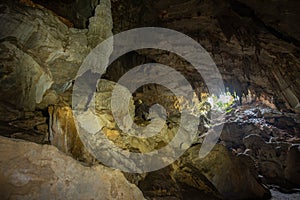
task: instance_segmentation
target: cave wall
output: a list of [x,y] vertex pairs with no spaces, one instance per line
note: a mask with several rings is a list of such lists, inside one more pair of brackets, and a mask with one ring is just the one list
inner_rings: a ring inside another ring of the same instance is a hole
[[54,0],[50,1],[44,0],[33,0],[33,2],[40,4],[56,13],[58,15],[65,18],[69,19],[72,23],[70,25],[76,28],[88,28],[89,22],[89,18],[93,16],[94,15],[94,11],[96,7],[99,3],[99,0]]
[[40,5],[29,2],[11,1],[9,2],[1,2],[1,8],[0,23],[3,28],[0,33],[1,51],[0,57],[1,61],[0,94],[6,98],[1,99],[1,106],[6,105],[22,110],[28,111],[32,111],[37,108],[44,109],[48,107],[48,105],[57,103],[60,101],[67,101],[71,106],[71,92],[65,92],[68,83],[74,79],[83,61],[92,48],[112,34],[112,23],[110,7],[110,1],[102,1],[95,10],[95,15],[89,19],[89,25],[88,29],[78,29],[69,27],[56,15],[51,11]]
[[[39,131],[45,134],[49,124],[49,134],[46,138],[61,151],[89,164],[94,164],[95,160],[80,141],[73,119],[71,104],[71,84],[81,63],[90,50],[110,35],[130,28],[145,26],[160,26],[175,29],[192,37],[206,48],[217,64],[229,91],[235,91],[240,95],[250,93],[265,96],[276,103],[279,108],[289,108],[296,111],[299,103],[299,48],[296,29],[283,29],[266,18],[264,12],[257,7],[260,3],[252,4],[247,1],[195,1],[191,0],[159,1],[130,1],[112,0],[112,17],[110,11],[110,1],[102,0],[96,7],[93,17],[82,17],[79,25],[73,15],[63,15],[76,26],[83,26],[83,19],[88,19],[87,29],[71,28],[68,23],[44,7],[25,1],[11,3],[1,2],[0,24],[6,28],[1,31],[0,39],[1,79],[0,89],[2,98],[0,104],[1,117],[12,126],[29,128],[27,132],[37,128],[36,124],[44,126]],[[289,181],[293,186],[299,184],[299,148],[282,141],[297,135],[299,128],[299,115],[288,117],[287,113],[258,108],[240,116],[234,115],[240,120],[228,124],[220,139],[222,140],[206,158],[200,159],[198,155],[200,144],[203,140],[204,131],[200,129],[199,136],[185,155],[169,167],[153,173],[144,174],[145,179],[135,181],[148,197],[178,197],[178,199],[192,199],[194,195],[203,197],[232,199],[267,198],[271,195],[258,176],[253,159],[259,162],[259,168],[264,176],[270,180],[276,171],[274,183]],[[127,182],[119,172],[109,170],[104,167],[85,168],[59,153],[53,147],[35,145],[0,137],[4,162],[0,165],[2,184],[14,193],[18,193],[20,188],[29,196],[40,195],[27,188],[41,188],[47,190],[62,186],[66,191],[58,194],[49,192],[41,194],[47,196],[63,195],[69,191],[71,198],[83,185],[71,183],[67,180],[62,183],[59,178],[64,178],[60,170],[67,166],[71,168],[77,182],[86,181],[85,186],[91,184],[87,179],[99,178],[96,186],[111,185],[111,188],[101,187],[84,188],[83,194],[88,196],[100,190],[107,197],[113,197],[143,199],[141,192],[135,187]],[[146,139],[138,139],[134,137],[127,137],[117,126],[110,109],[111,92],[115,83],[105,80],[103,84],[97,88],[96,109],[97,120],[102,124],[101,130],[109,139],[121,147],[140,152],[148,152],[166,145],[175,134],[180,117],[174,116],[168,118],[159,136]],[[115,81],[124,73],[138,64],[157,62],[172,66],[186,76],[200,94],[206,89],[201,77],[194,73],[192,66],[174,55],[163,51],[135,51],[117,61],[108,68],[105,78]],[[142,87],[135,95],[136,98],[146,98],[145,102],[150,105],[159,101],[173,102],[173,95],[166,90],[155,85]],[[92,140],[95,147],[100,146],[106,158],[118,160],[121,156],[109,154],[108,147],[102,144],[104,138],[96,136]],[[84,126],[90,129],[97,129],[95,121],[90,120],[91,110],[86,110],[81,117]],[[33,180],[29,186],[21,187],[24,176],[34,179],[36,171],[45,175],[41,185],[41,176],[36,184]],[[181,140],[186,141],[192,131],[195,116],[191,116],[183,123],[189,126]],[[64,4],[76,5],[77,1],[62,1],[51,5],[54,9]],[[29,112],[38,109],[48,108],[48,123],[42,112]],[[253,121],[264,121],[269,124],[266,131]],[[17,171],[28,166],[33,173],[22,174]],[[134,101],[130,101],[130,116],[134,115]],[[129,129],[131,124],[124,120],[122,125]],[[111,174],[119,179],[105,181]],[[126,188],[115,188],[115,184],[121,184]],[[262,150],[256,152],[256,145],[261,145]],[[51,171],[44,171],[44,166],[50,166]],[[185,148],[187,144],[181,142],[179,148]],[[70,7],[61,7],[60,14]],[[242,153],[245,144],[249,153]],[[58,182],[51,180],[58,173]],[[86,1],[86,5],[93,7],[91,1]],[[271,140],[271,134],[274,142],[270,144],[265,140]],[[108,49],[104,62],[112,49]],[[8,137],[14,137],[22,132],[15,133]],[[159,164],[165,160],[153,160]],[[123,189],[125,193],[132,196],[122,196]],[[281,24],[287,21],[278,18]],[[78,171],[88,174],[84,177]],[[158,77],[167,79],[168,75]],[[275,129],[272,125],[278,127],[283,130]],[[21,114],[20,109],[27,111]],[[8,108],[16,106],[16,110]],[[120,98],[126,96],[120,93]],[[281,5],[277,0],[275,4]]]
[[[240,96],[247,96],[250,91],[254,98],[262,99],[274,104],[280,109],[290,109],[299,113],[299,75],[299,54],[299,29],[297,25],[299,2],[293,1],[287,4],[280,1],[274,1],[270,7],[268,2],[242,0],[188,1],[179,0],[173,1],[136,1],[112,0],[112,19],[104,16],[110,16],[108,12],[103,12],[103,17],[91,18],[98,1],[86,1],[82,0],[74,1],[54,1],[50,4],[41,0],[35,0],[39,4],[32,7],[45,7],[50,9],[47,16],[41,11],[42,22],[19,11],[19,4],[9,11],[3,6],[3,26],[10,27],[1,31],[3,43],[7,49],[7,42],[14,44],[13,39],[20,43],[16,50],[10,50],[19,56],[24,53],[29,55],[28,60],[32,55],[36,55],[30,63],[37,62],[33,65],[37,75],[31,79],[26,78],[43,86],[38,89],[24,86],[14,86],[10,91],[15,90],[28,96],[24,100],[17,97],[11,102],[34,109],[32,95],[37,97],[37,103],[42,103],[41,98],[50,87],[57,93],[66,82],[75,77],[76,72],[84,58],[95,45],[112,34],[102,30],[101,25],[107,24],[103,27],[111,27],[114,34],[136,27],[155,26],[173,29],[186,34],[200,43],[210,54],[221,72],[226,87],[231,93],[235,92]],[[200,75],[195,73],[192,66],[170,53],[162,51],[142,51],[138,53],[146,62],[150,61],[170,65],[178,71],[182,72],[192,84],[198,94],[207,89]],[[108,70],[120,75],[115,75],[110,80],[120,77],[122,73],[123,66],[129,64],[121,61],[119,66],[112,64]],[[90,29],[79,29],[69,28],[67,23],[58,15],[64,17],[77,27],[87,27]],[[18,22],[13,20],[9,15],[24,18]],[[37,14],[26,4],[29,13],[33,16]],[[70,101],[70,95],[62,94],[64,100]],[[4,74],[9,74],[12,69],[5,67]],[[14,80],[19,73],[15,72],[10,79]],[[52,102],[56,101],[51,92],[50,98]],[[6,63],[12,62],[5,54]],[[26,29],[27,35],[19,34]],[[52,16],[54,11],[58,16]],[[44,34],[42,30],[49,30]],[[10,26],[5,24],[15,24]]]

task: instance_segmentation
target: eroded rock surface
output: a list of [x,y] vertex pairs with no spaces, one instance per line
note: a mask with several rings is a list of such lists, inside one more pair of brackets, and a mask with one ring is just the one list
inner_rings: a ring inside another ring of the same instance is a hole
[[87,167],[62,153],[52,146],[46,145],[43,146],[28,142],[0,137],[0,155],[1,159],[0,164],[0,195],[1,199],[121,199],[125,200],[130,199],[144,199],[141,191],[134,185],[129,183],[125,178],[121,172],[98,165],[91,167]]
[[[80,29],[70,28],[63,23],[60,19],[51,12],[43,7],[30,4],[23,4],[16,0],[11,2],[1,2],[1,8],[0,23],[3,28],[0,33],[1,45],[0,44],[1,52],[0,58],[2,63],[1,68],[2,74],[0,78],[1,84],[1,96],[6,96],[7,98],[2,100],[10,103],[16,107],[31,111],[35,109],[37,104],[41,103],[38,107],[44,109],[50,104],[56,103],[58,94],[62,100],[71,103],[70,93],[65,94],[66,85],[70,80],[74,79],[81,64],[89,52],[99,43],[111,35],[112,24],[111,20],[110,1],[104,1],[96,7],[96,12],[89,25],[89,29]],[[102,19],[100,23],[95,19]],[[46,92],[52,96],[46,95]]]
[[[115,34],[135,27],[156,26],[177,30],[191,37],[202,45],[210,54],[217,66],[224,80],[226,86],[233,94],[234,90],[239,96],[246,95],[251,91],[259,96],[263,95],[270,99],[280,108],[289,108],[299,112],[299,78],[299,28],[295,26],[298,16],[299,2],[295,1],[287,3],[277,0],[271,3],[262,1],[237,0],[227,1],[219,0],[215,1],[205,0],[200,2],[194,0],[180,1],[141,1],[137,3],[133,0],[114,0],[112,8]],[[196,73],[193,67],[169,52],[156,51],[148,51],[142,54],[156,61],[173,67],[189,78],[194,86],[201,91],[206,88],[200,75]],[[210,74],[208,78],[213,79],[215,74]],[[130,13],[126,12],[131,9]]]
[[77,131],[74,120],[72,109],[67,105],[56,105],[48,107],[49,117],[49,134],[47,138],[50,143],[55,146],[61,151],[67,154],[72,155],[75,159],[89,163],[93,163],[94,159],[86,149],[83,144]]
[[[128,179],[140,187],[146,197],[152,199],[228,199],[267,198],[270,193],[261,182],[279,185],[283,187],[299,187],[299,146],[300,116],[290,111],[299,112],[299,39],[296,32],[299,28],[282,30],[293,23],[296,8],[286,8],[278,0],[264,13],[264,2],[240,0],[236,1],[157,1],[113,0],[114,33],[138,26],[160,26],[177,30],[187,34],[204,46],[216,63],[230,92],[234,92],[246,103],[255,100],[266,101],[273,109],[251,104],[247,107],[235,109],[228,114],[220,142],[207,157],[200,159],[198,153],[200,139],[194,141],[194,145],[175,163],[161,170],[140,175],[127,175]],[[151,50],[134,52],[134,58],[126,57],[127,61],[112,65],[105,77],[115,82],[104,80],[97,89],[94,80],[90,81],[96,89],[84,88],[79,95],[85,103],[80,111],[81,126],[98,134],[87,139],[84,130],[80,130],[83,138],[79,137],[71,107],[71,90],[77,71],[83,60],[93,47],[112,34],[112,24],[110,0],[97,1],[90,0],[90,7],[82,13],[71,9],[67,16],[78,14],[77,25],[82,26],[89,19],[88,29],[76,29],[52,12],[27,0],[18,1],[0,2],[0,24],[4,27],[0,34],[0,93],[1,97],[0,106],[0,121],[1,135],[28,140],[38,143],[50,142],[61,151],[89,164],[95,164],[95,159],[88,150],[97,150],[103,158],[128,165],[130,160],[129,154],[112,153],[107,150],[114,146],[134,152],[144,153],[165,147],[177,132],[180,120],[174,95],[170,91],[152,85],[141,88],[135,95],[135,100],[143,98],[148,105],[161,102],[167,109],[168,117],[158,136],[145,139],[126,135],[132,131],[132,122],[125,118],[123,113],[119,116],[121,123],[117,124],[111,110],[111,94],[117,80],[132,67],[136,66],[136,60],[141,60],[141,64],[154,61],[170,65],[186,76],[199,96],[207,91],[203,80],[188,63],[169,52]],[[88,168],[59,152],[53,147],[0,138],[0,187],[1,198],[24,199],[74,199],[102,198],[115,199],[138,199],[143,198],[140,191],[126,181],[120,172],[98,165]],[[193,124],[197,119],[191,114],[185,122],[188,128],[178,143],[178,148],[184,148],[188,145],[183,142],[190,137]],[[150,122],[151,115],[134,113],[135,107],[130,100],[129,111],[132,118],[137,114],[140,119],[135,121],[145,128]],[[282,22],[271,21],[268,15],[272,8],[281,5],[284,12],[279,12],[277,20]],[[100,63],[103,71],[112,49],[108,48]],[[94,92],[96,109],[92,111],[87,107]],[[157,77],[166,80],[171,77],[171,73],[161,73]],[[142,136],[147,133],[141,129],[133,133]],[[142,170],[143,163],[136,162],[134,167]],[[83,145],[82,139],[89,141],[90,149]],[[87,7],[76,1],[73,5],[83,8]],[[152,164],[161,163],[167,160],[153,160]],[[119,93],[119,97],[123,99],[126,89]],[[205,127],[200,127],[199,135],[204,133]],[[95,7],[95,13],[93,17],[88,16]],[[34,111],[36,109],[48,110],[49,112]],[[52,5],[64,5],[55,1]],[[208,78],[213,79],[215,74],[210,74]],[[157,132],[156,126],[149,131]],[[165,120],[158,116],[158,122]],[[274,104],[282,110],[276,110]],[[258,21],[257,16],[263,19]]]
[[258,168],[258,172],[265,178],[266,182],[283,186],[290,188],[295,187],[299,187],[299,183],[294,178],[300,176],[296,174],[300,168],[294,164],[298,162],[296,156],[299,143],[299,115],[297,114],[283,112],[273,109],[261,104],[255,104],[256,108],[252,108],[246,105],[241,107],[236,108],[233,112],[228,114],[225,125],[220,138],[222,143],[236,155],[242,154],[246,154],[252,157],[256,162]]
[[[254,166],[254,161],[250,157],[244,156],[237,157],[232,155],[223,145],[216,145],[212,151],[204,158],[199,158],[199,146],[201,145],[196,145],[188,150],[185,154],[179,161],[179,168],[177,173],[179,173],[182,168],[192,174],[201,174],[208,179],[220,194],[221,197],[227,199],[248,199],[253,198],[260,199],[267,198],[270,194],[267,188],[259,182],[258,178],[258,174]],[[179,180],[183,181],[185,176],[178,176]],[[192,183],[187,181],[186,184],[190,184]],[[210,186],[207,183],[206,186]],[[201,184],[199,186],[201,189]]]

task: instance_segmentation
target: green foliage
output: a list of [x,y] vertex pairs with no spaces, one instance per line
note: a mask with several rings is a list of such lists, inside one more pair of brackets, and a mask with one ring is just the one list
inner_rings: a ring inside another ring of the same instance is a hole
[[231,111],[231,106],[234,102],[235,98],[230,92],[226,92],[225,94],[221,95],[218,97],[214,95],[212,95],[209,97],[207,101],[212,105],[212,109],[215,110],[222,111],[227,113]]

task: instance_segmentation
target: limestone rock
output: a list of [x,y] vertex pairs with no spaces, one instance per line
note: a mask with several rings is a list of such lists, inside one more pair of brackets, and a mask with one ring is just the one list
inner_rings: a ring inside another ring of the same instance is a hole
[[178,184],[172,178],[170,173],[171,171],[170,167],[166,167],[166,168],[153,172],[147,174],[143,179],[138,182],[138,187],[142,190],[145,197],[149,199],[169,199],[171,200],[182,199],[182,197],[180,189]]
[[233,122],[229,122],[225,124],[221,134],[220,138],[224,143],[226,147],[233,148],[237,148],[241,147],[243,143],[243,139],[247,134],[251,134],[251,132],[262,132],[252,124],[247,125],[246,123],[244,126],[242,126]]
[[[18,107],[27,110],[33,111],[36,105],[42,102],[44,95],[48,89],[54,90],[58,96],[63,96],[64,100],[70,104],[71,95],[69,90],[66,95],[62,89],[64,85],[71,80],[74,79],[81,64],[92,48],[111,35],[112,26],[110,8],[110,1],[101,2],[96,11],[96,16],[91,19],[90,29],[81,29],[69,28],[56,16],[52,12],[41,6],[36,6],[29,4],[24,5],[18,1],[14,0],[10,2],[1,2],[0,6],[2,11],[0,18],[0,24],[4,27],[1,31],[0,35],[1,43],[0,48],[1,50],[0,59],[2,63],[1,68],[3,74],[0,78],[0,82],[1,96],[8,96],[7,100]],[[53,103],[53,98],[47,97],[43,100],[42,108]],[[107,51],[103,63],[107,62],[108,57],[111,51]]]
[[285,177],[297,187],[300,187],[300,145],[295,145],[291,147],[290,148],[288,152],[286,168],[285,171]]
[[183,200],[194,200],[199,199],[216,200],[221,198],[218,192],[212,184],[206,178],[206,177],[201,174],[194,173],[190,171],[187,167],[185,168],[173,169],[173,165],[164,168],[160,170],[148,173],[143,179],[138,182],[138,187],[142,190],[145,197],[150,199],[154,199]]
[[[190,148],[179,161],[180,162],[179,166],[189,168],[191,171],[191,173],[200,174],[204,175],[213,185],[224,199],[258,199],[267,198],[270,194],[269,190],[264,186],[258,182],[256,175],[253,171],[249,166],[253,161],[247,159],[247,162],[243,159],[232,155],[224,146],[217,144],[213,149],[207,156],[203,158],[199,158],[199,145]],[[189,166],[193,166],[192,168]]]
[[[132,128],[132,122],[131,124],[128,117],[130,117],[133,121],[135,108],[134,106],[133,99],[129,99],[129,102],[127,102],[125,96],[130,95],[128,89],[111,81],[105,80],[100,80],[98,84],[97,91],[95,98],[95,107],[97,114],[97,116],[100,121],[101,126],[113,129],[117,128],[118,125],[121,130],[127,131]],[[129,116],[124,116],[127,113],[119,112],[117,116],[113,116],[112,111],[112,98],[113,92],[116,86],[120,89],[118,93],[113,94],[118,96],[114,98],[116,98],[119,102],[114,102],[114,106],[118,106],[120,110],[128,111]],[[118,124],[116,124],[115,118],[119,119]]]
[[6,101],[8,101],[12,104],[16,105],[17,108],[31,111],[35,109],[35,105],[41,102],[44,94],[46,90],[50,88],[53,82],[50,72],[44,69],[28,54],[24,52],[11,42],[2,42],[1,47],[1,52],[0,59],[3,61],[1,66],[1,70],[4,73],[0,81],[1,92],[1,96],[7,96]]
[[56,90],[49,90],[45,92],[44,96],[42,101],[36,105],[37,110],[38,109],[43,110],[47,109],[49,105],[55,105],[59,103],[60,102],[60,98],[59,97],[55,91]]
[[[112,92],[116,84],[113,82],[105,80],[100,80],[94,100],[91,101],[89,107],[93,102],[95,105],[95,110],[88,109],[86,111],[78,109],[75,105],[73,108],[77,118],[74,117],[72,108],[68,105],[64,104],[60,104],[52,106],[49,106],[48,110],[50,118],[49,121],[49,128],[50,132],[49,139],[52,145],[56,146],[61,151],[71,155],[75,158],[89,163],[94,163],[94,157],[89,152],[85,145],[90,144],[98,146],[103,140],[97,136],[89,133],[97,133],[101,130],[109,140],[116,142],[124,148],[127,143],[125,138],[121,138],[121,134],[122,132],[118,126],[127,129],[131,129],[131,124],[125,119],[121,121],[121,124],[117,125],[117,124],[111,110],[111,98]],[[131,117],[134,117],[134,107],[132,99],[127,106]],[[80,95],[79,99],[86,98],[84,95]],[[75,122],[78,123],[79,129],[77,129]],[[123,119],[124,116],[119,116],[119,119]],[[123,98],[121,93],[119,98]],[[123,88],[124,92],[127,89]],[[95,143],[90,143],[95,140]]]
[[[179,31],[191,37],[198,42],[207,50],[217,66],[224,80],[225,85],[231,93],[236,92],[237,96],[247,95],[250,91],[259,98],[264,95],[280,108],[289,108],[299,113],[299,103],[300,93],[298,89],[300,86],[298,81],[300,64],[299,59],[299,26],[296,26],[299,15],[299,2],[295,1],[287,3],[279,0],[272,1],[272,5],[266,1],[253,0],[217,1],[217,3],[210,1],[203,1],[199,2],[192,0],[171,2],[171,1],[144,2],[144,4],[135,4],[135,0],[112,1],[112,13],[114,21],[114,29],[115,33],[138,27],[151,26],[158,26]],[[199,91],[205,90],[205,84],[202,79],[192,66],[181,60],[170,52],[160,52],[156,50],[152,52],[146,51],[143,55],[158,62],[173,67],[186,76]],[[209,80],[213,79],[214,74],[210,74]]]
[[125,178],[121,172],[98,165],[91,167],[85,167],[78,162],[58,151],[55,147],[46,145],[43,146],[28,142],[0,137],[0,154],[1,158],[0,165],[0,195],[1,199],[120,199],[144,199],[140,190],[134,185],[129,183]]
[[29,7],[22,7],[17,3],[15,7],[13,7],[8,3],[2,3],[1,6],[4,10],[4,11],[0,18],[1,24],[4,27],[1,31],[0,37],[2,42],[1,47],[2,49],[1,54],[2,68],[5,72],[6,76],[1,79],[1,90],[4,96],[12,97],[7,99],[21,108],[28,110],[35,110],[35,103],[39,103],[42,101],[44,93],[51,87],[53,83],[51,71],[48,68],[49,61],[58,54],[63,51],[63,42],[67,33],[67,28],[55,17],[45,10],[39,9],[33,9]]
[[16,107],[17,106],[8,103],[2,102],[0,104],[0,113],[1,113],[0,117],[0,121],[5,122],[7,122],[15,120],[21,117],[22,114],[21,113]]
[[49,122],[49,134],[48,138],[50,143],[55,146],[61,151],[67,154],[72,155],[75,159],[87,162],[88,163],[93,163],[93,158],[84,146],[79,135],[75,125],[72,110],[68,105],[56,105],[48,107],[49,117],[50,115]]
[[[1,115],[3,115],[3,117],[7,117],[6,121],[1,119],[0,123],[1,135],[7,137],[21,139],[41,144],[45,142],[44,139],[46,136],[48,132],[48,126],[46,117],[44,116],[43,115],[41,111],[35,111],[33,112],[29,111],[17,112],[11,107],[10,106],[12,105],[7,105],[6,109],[10,111],[9,113],[1,112]],[[13,119],[12,121],[12,117],[14,117]]]
[[[255,103],[250,105],[244,105],[233,109],[234,112],[229,113],[226,117],[226,122],[222,131],[220,138],[222,142],[227,148],[234,149],[239,149],[245,150],[245,145],[243,139],[250,135],[256,135],[257,142],[263,141],[264,142],[284,142],[288,141],[292,143],[297,143],[298,137],[298,130],[300,126],[299,119],[299,115],[285,112],[281,112],[276,109],[266,106],[261,103]],[[254,105],[257,108],[253,108]],[[257,139],[258,136],[261,139]]]
[[[292,187],[288,180],[292,177],[290,177],[290,173],[295,173],[294,170],[290,171],[291,167],[296,163],[298,158],[294,156],[298,153],[293,148],[289,154],[289,149],[292,144],[286,143],[266,143],[260,136],[256,135],[250,135],[244,138],[244,143],[247,149],[252,149],[250,155],[257,161],[258,165],[259,172],[266,178],[269,183],[274,183],[280,185],[284,185],[287,187]],[[289,162],[290,168],[286,169],[287,165],[287,155],[290,154],[288,157],[289,159],[288,164]],[[284,170],[287,170],[286,175]],[[298,168],[296,166],[295,170]]]
[[[255,15],[261,18],[264,23],[268,26],[272,27],[276,30],[281,32],[285,35],[291,36],[291,38],[293,38],[299,41],[300,39],[299,34],[298,34],[300,31],[299,27],[294,25],[296,22],[297,17],[293,17],[299,12],[299,8],[300,4],[298,1],[294,1],[288,4],[283,3],[282,1],[278,0],[273,1],[272,4],[266,4],[261,1],[257,0],[251,1],[244,0],[240,0],[238,1],[245,4],[243,5],[249,6],[248,8],[252,9]],[[277,14],[274,14],[274,9],[278,10]],[[274,22],[277,21],[277,23]]]
[[36,0],[32,1],[42,5],[51,10],[56,14],[62,17],[65,17],[62,19],[66,20],[66,19],[70,20],[69,25],[69,26],[73,26],[77,28],[86,28],[88,20],[92,15],[95,8],[98,4],[98,0],[78,1],[52,1],[51,3],[44,1]]
[[[112,36],[112,32],[113,24],[111,14],[111,5],[110,0],[104,0],[96,7],[95,12],[95,16],[89,19],[89,30],[87,34],[89,43],[92,47],[94,47],[101,42],[111,36]],[[108,53],[110,53],[109,50]]]

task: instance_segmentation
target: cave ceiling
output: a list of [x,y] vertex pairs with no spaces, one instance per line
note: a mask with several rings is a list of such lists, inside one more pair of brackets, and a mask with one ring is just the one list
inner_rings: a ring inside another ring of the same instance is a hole
[[[287,3],[284,1],[252,1],[247,0],[235,1],[226,1],[222,0],[208,1],[185,0],[167,1],[139,1],[139,3],[132,1],[112,1],[112,9],[114,25],[114,34],[128,29],[146,26],[155,26],[167,28],[179,31],[191,37],[200,43],[210,54],[217,65],[224,79],[224,82],[231,92],[236,91],[239,95],[247,93],[249,89],[260,95],[262,94],[271,97],[275,96],[275,103],[280,106],[283,101],[288,102],[288,107],[294,108],[299,106],[299,66],[299,38],[300,34],[299,17],[299,11],[300,5],[299,1],[290,1]],[[176,68],[196,83],[201,81],[200,76],[194,73],[191,66],[184,64],[180,61]],[[151,52],[148,51],[145,55],[158,62],[165,64],[170,63],[170,60],[174,59],[174,55],[165,53]],[[282,91],[288,88],[291,92]],[[274,90],[274,88],[280,88],[280,90]]]
[[[113,34],[134,28],[151,26],[168,28],[184,33],[197,41],[209,52],[219,69],[224,79],[225,85],[231,92],[236,92],[240,95],[247,94],[249,90],[272,100],[279,108],[285,107],[295,110],[299,110],[300,86],[300,63],[299,59],[300,53],[300,28],[299,24],[300,14],[300,2],[296,0],[285,1],[277,0],[270,1],[248,0],[175,0],[171,1],[163,0],[112,0]],[[55,0],[50,2],[43,0],[33,0],[72,22],[74,27],[81,28],[88,27],[88,19],[93,15],[93,11],[98,2],[97,0]],[[150,51],[139,51],[138,55],[148,57],[143,60],[150,60],[161,63],[167,64],[175,57],[175,63],[174,67],[195,83],[194,87],[203,87],[201,76],[195,74],[191,66],[168,52]],[[134,66],[138,63],[130,63]]]

